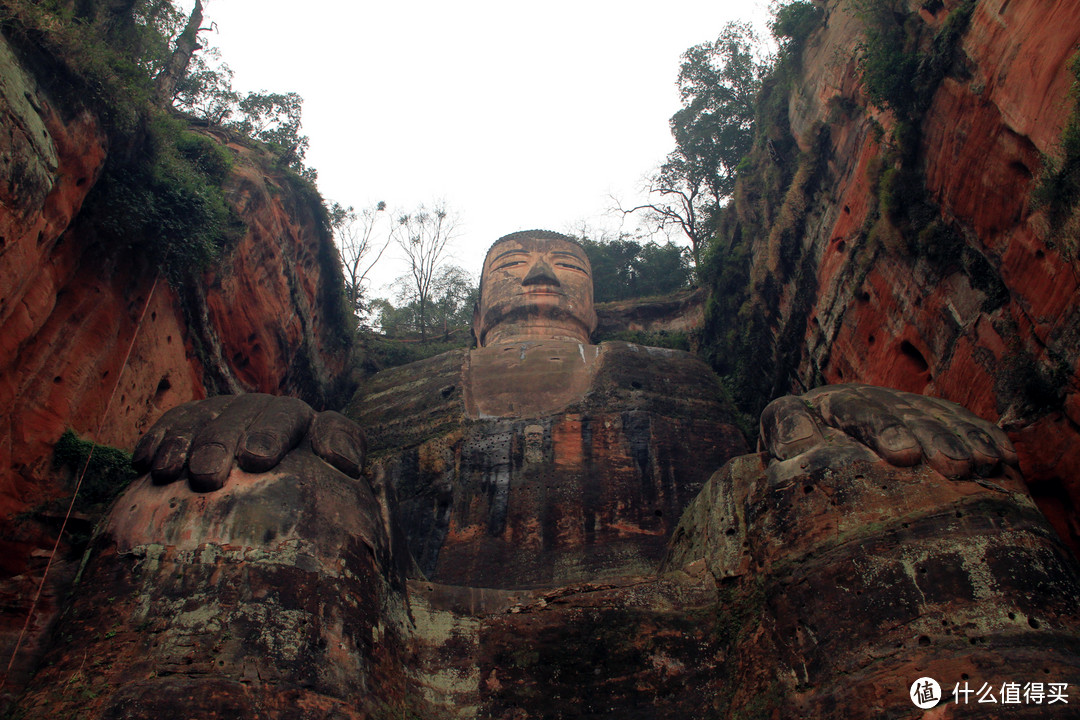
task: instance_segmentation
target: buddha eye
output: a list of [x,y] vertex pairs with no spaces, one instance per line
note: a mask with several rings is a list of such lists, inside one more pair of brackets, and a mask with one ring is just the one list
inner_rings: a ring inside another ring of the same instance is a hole
[[523,260],[513,260],[504,263],[496,267],[495,270],[501,270],[525,264]]
[[579,272],[586,273],[583,267],[571,263],[561,262],[555,263],[556,267],[571,269]]

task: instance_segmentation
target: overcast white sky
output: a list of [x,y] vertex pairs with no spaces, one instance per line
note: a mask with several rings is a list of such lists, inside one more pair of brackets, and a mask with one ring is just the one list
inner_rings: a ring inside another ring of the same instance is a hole
[[[304,99],[303,132],[311,138],[306,162],[317,169],[323,197],[359,208],[382,200],[398,211],[442,199],[461,217],[452,260],[476,275],[489,245],[502,234],[534,227],[570,232],[583,222],[618,228],[618,219],[604,219],[611,193],[631,202],[643,176],[658,165],[674,145],[666,121],[680,107],[675,84],[681,52],[693,45],[716,38],[728,20],[752,20],[764,27],[766,1],[678,0],[664,4],[656,0],[550,0],[546,2],[391,0],[377,3],[324,0],[209,0],[204,25],[216,22],[217,33],[203,33],[203,41],[219,47],[239,90],[297,91]],[[390,295],[383,287],[404,271],[392,246],[376,271],[372,295]]]

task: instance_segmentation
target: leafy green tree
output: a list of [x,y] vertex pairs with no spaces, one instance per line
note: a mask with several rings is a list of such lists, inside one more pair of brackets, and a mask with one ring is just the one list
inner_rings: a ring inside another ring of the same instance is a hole
[[667,294],[690,286],[692,274],[688,254],[685,249],[670,242],[663,245],[650,241],[643,243],[625,234],[616,238],[595,240],[585,238],[580,241],[589,258],[593,273],[594,298],[597,303]]
[[638,276],[637,291],[641,297],[646,297],[665,294],[687,288],[692,284],[693,276],[689,255],[684,248],[669,242],[662,245],[655,242],[647,242],[642,248],[635,261]]
[[467,330],[471,326],[473,310],[479,298],[479,285],[472,275],[458,265],[447,265],[440,272],[433,284],[431,322],[431,332],[436,333],[441,332],[443,342],[449,341],[453,333]]
[[418,333],[418,328],[415,303],[407,303],[400,307],[396,307],[388,298],[377,298],[371,301],[371,311],[374,318],[374,324],[383,335],[393,338],[407,337]]
[[752,147],[755,100],[768,65],[759,56],[760,40],[747,23],[728,23],[717,40],[692,47],[684,53],[678,79],[679,92],[683,107],[673,115],[669,123],[677,146],[664,165],[691,183],[704,185],[713,204],[718,204],[733,193],[736,168]]
[[308,137],[300,134],[303,98],[295,92],[281,93],[260,92],[248,94],[239,101],[238,108],[241,119],[229,127],[258,140],[267,143],[279,154],[282,164],[295,170],[307,179],[315,180],[313,170],[304,167],[303,161],[309,145]]
[[748,24],[731,22],[716,40],[692,47],[684,53],[677,82],[683,107],[671,117],[670,125],[676,146],[659,170],[651,176],[647,184],[650,202],[622,211],[626,213],[642,212],[647,222],[658,232],[676,228],[689,238],[695,266],[699,264],[702,250],[713,230],[713,217],[718,207],[733,194],[737,166],[752,148],[756,97],[768,65],[759,55],[760,40]]
[[446,265],[441,267],[431,286],[430,296],[425,305],[425,311],[422,319],[419,300],[412,286],[413,278],[408,275],[398,278],[394,284],[397,306],[387,299],[379,298],[372,301],[371,306],[378,327],[385,336],[396,338],[407,338],[419,335],[422,343],[439,341],[431,339],[436,335],[441,335],[441,342],[448,342],[454,334],[465,337],[472,320],[473,308],[478,299],[479,287],[474,277],[458,265]]
[[209,126],[223,126],[238,110],[240,96],[232,87],[233,72],[228,65],[220,61],[220,51],[216,48],[209,48],[193,58],[188,72],[177,85],[172,101],[174,107],[204,121]]

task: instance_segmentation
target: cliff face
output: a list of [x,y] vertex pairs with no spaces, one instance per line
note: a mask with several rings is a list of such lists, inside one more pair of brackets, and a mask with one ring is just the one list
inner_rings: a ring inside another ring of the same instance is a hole
[[[335,257],[331,240],[314,209],[321,202],[298,189],[257,150],[229,144],[236,161],[224,191],[248,230],[217,267],[186,287],[171,287],[137,249],[111,250],[78,213],[104,167],[110,149],[101,123],[89,110],[71,110],[71,98],[57,97],[0,39],[0,112],[5,130],[0,136],[0,335],[0,403],[4,408],[0,447],[0,592],[6,607],[0,644],[9,650],[35,590],[71,490],[51,462],[53,446],[66,427],[102,443],[129,448],[166,408],[219,391],[256,391],[297,395],[318,406],[332,405],[346,366],[350,347],[333,304]],[[32,627],[39,630],[51,616],[50,586]],[[63,562],[49,574],[62,584],[65,574]]]
[[[762,207],[763,181],[742,181],[734,204],[735,228],[750,235],[749,299],[768,330],[773,376],[766,393],[798,392],[822,383],[862,381],[948,398],[993,421],[1002,419],[1020,453],[1022,468],[1036,498],[1075,550],[1080,533],[1076,512],[1080,504],[1080,384],[1077,377],[1080,321],[1076,254],[1071,241],[1055,236],[1044,211],[1032,204],[1031,193],[1043,170],[1043,156],[1057,157],[1062,129],[1073,106],[1068,60],[1080,44],[1080,1],[1054,0],[1018,4],[1006,1],[907,3],[907,42],[923,55],[939,51],[948,33],[959,27],[943,77],[933,88],[926,109],[906,128],[896,113],[875,108],[868,100],[854,49],[864,36],[867,21],[848,0],[824,3],[824,22],[809,36],[788,96],[786,119],[796,146],[787,158],[778,157],[772,139],[754,155],[757,178],[768,178],[784,160],[796,166],[774,194],[771,207]],[[745,308],[738,319],[713,314],[711,325],[746,322]],[[767,228],[755,236],[748,229],[755,224]]]

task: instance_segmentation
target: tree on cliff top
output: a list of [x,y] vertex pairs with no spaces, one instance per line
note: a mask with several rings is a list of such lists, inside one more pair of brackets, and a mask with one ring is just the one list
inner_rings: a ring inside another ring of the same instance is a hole
[[580,241],[589,259],[592,270],[595,302],[607,302],[668,294],[691,286],[692,274],[687,249],[669,242],[663,245],[622,233],[613,238],[600,235],[596,240],[589,237],[590,231],[584,226],[579,233]]
[[713,231],[713,214],[734,192],[736,168],[752,147],[756,97],[769,64],[759,57],[760,40],[748,24],[734,22],[727,24],[716,40],[691,47],[683,55],[677,82],[683,107],[671,117],[670,125],[676,146],[664,163],[649,179],[646,187],[652,201],[621,211],[625,213],[642,212],[650,225],[659,232],[675,227],[689,238],[695,265],[699,264],[701,251]]

